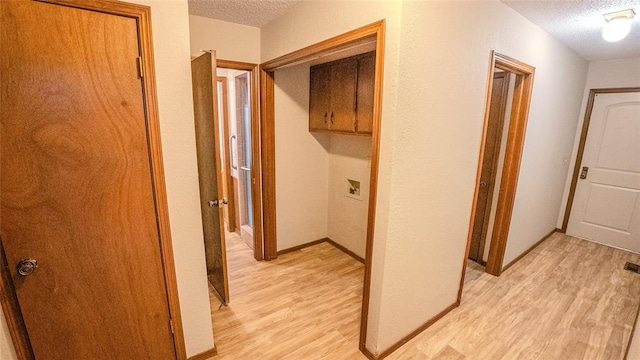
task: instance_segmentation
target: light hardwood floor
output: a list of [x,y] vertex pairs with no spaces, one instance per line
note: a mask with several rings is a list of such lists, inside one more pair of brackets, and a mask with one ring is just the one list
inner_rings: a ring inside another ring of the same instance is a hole
[[[558,234],[554,234],[506,272],[498,279],[475,268],[468,268],[462,305],[392,354],[386,359],[623,359],[640,300],[640,275],[622,269],[625,261],[640,262],[640,256]],[[228,237],[231,303],[219,309],[220,301],[211,294],[214,333],[218,354],[212,359],[367,359],[357,350],[363,271],[363,265],[326,243],[283,255],[273,262],[255,262],[251,251],[238,237]]]

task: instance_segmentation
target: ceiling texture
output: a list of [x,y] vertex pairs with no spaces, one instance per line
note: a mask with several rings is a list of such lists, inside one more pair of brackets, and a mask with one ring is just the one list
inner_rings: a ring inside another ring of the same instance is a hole
[[[588,60],[592,61],[640,57],[640,0],[500,0],[507,5]],[[302,0],[189,0],[189,13],[191,14],[260,28],[282,15]],[[630,34],[624,39],[615,43],[606,42],[600,34],[605,23],[603,14],[632,8],[636,13]]]
[[[581,1],[571,0],[549,1],[522,1],[502,0],[502,2],[513,9],[588,60],[592,61],[640,57],[640,0],[585,0]],[[606,23],[602,15],[631,8],[635,10],[636,14],[632,23],[632,29],[628,36],[619,42],[611,43],[604,40],[601,35],[603,25]]]
[[260,28],[286,12],[292,6],[298,3],[301,0],[189,0],[188,2],[190,15],[195,15]]

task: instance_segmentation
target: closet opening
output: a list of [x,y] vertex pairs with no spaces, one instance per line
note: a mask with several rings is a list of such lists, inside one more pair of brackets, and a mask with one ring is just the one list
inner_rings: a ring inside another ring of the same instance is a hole
[[364,262],[359,346],[361,351],[368,352],[365,347],[376,199],[381,112],[384,47],[384,21],[380,21],[276,58],[261,65],[260,97],[263,198],[268,200],[263,203],[264,229],[264,260],[272,260],[285,253],[321,243],[328,243],[359,261]]

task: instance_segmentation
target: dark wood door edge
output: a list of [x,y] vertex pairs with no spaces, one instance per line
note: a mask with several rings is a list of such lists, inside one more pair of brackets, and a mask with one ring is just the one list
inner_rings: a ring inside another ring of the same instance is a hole
[[598,94],[617,93],[640,92],[640,87],[633,87],[631,88],[606,88],[590,89],[587,103],[578,147],[575,160],[574,169],[572,174],[571,183],[567,200],[562,226],[560,232],[566,232],[571,212],[581,165],[590,123],[595,97]]

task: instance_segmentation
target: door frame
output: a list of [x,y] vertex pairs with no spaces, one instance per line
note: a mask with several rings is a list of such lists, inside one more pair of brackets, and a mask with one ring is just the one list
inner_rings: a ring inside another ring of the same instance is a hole
[[[493,195],[495,191],[495,182],[497,175],[500,156],[500,150],[503,138],[505,113],[507,106],[510,77],[511,73],[506,71],[498,72],[494,72],[492,79],[492,89],[491,97],[493,94],[493,84],[496,78],[503,77],[507,78],[506,86],[503,86],[500,107],[500,112],[497,119],[499,126],[498,133],[494,145],[498,147],[498,152],[494,156],[492,163],[492,170],[490,176],[490,185],[487,196],[487,202],[484,208],[479,210],[485,212],[485,216],[481,230],[479,245],[477,262],[486,267],[486,263],[483,259],[484,255],[490,215],[492,211],[486,212],[487,208],[491,209],[493,202]],[[486,143],[487,135],[484,140],[482,167],[484,167],[484,153],[488,144]],[[488,130],[490,116],[486,125]],[[480,212],[476,211],[475,216],[477,217]],[[488,105],[495,106],[491,101]],[[475,219],[474,220],[474,229],[475,227]],[[473,231],[472,238],[473,240]]]
[[370,289],[377,194],[382,110],[382,102],[384,63],[385,20],[375,22],[284,55],[264,63],[260,67],[260,100],[262,156],[262,198],[268,200],[263,203],[263,216],[264,256],[265,260],[274,260],[277,256],[275,164],[275,109],[274,94],[275,90],[274,75],[275,71],[284,67],[306,62],[319,57],[352,47],[357,44],[375,41],[376,51],[372,139],[369,203],[366,242],[365,267],[359,341],[359,350],[368,356],[372,356],[370,352],[366,347],[366,339],[370,293]]
[[[186,359],[186,350],[181,317],[175,266],[171,237],[160,133],[156,84],[151,27],[150,7],[141,5],[107,0],[95,0],[88,2],[81,0],[36,0],[40,2],[127,17],[136,19],[143,75],[142,80],[144,109],[146,114],[146,127],[148,138],[153,197],[155,201],[159,241],[170,319],[173,326],[173,339],[177,359],[181,360]],[[8,327],[18,359],[25,360],[34,358],[30,343],[11,277],[7,266],[3,248],[0,243],[0,302],[6,318]]]
[[231,174],[230,152],[231,152],[227,139],[229,139],[228,88],[228,82],[226,77],[216,76],[216,85],[221,82],[222,92],[218,91],[218,96],[219,102],[223,105],[217,110],[224,115],[218,120],[223,122],[222,129],[224,141],[223,157],[225,175],[223,182],[226,182],[226,186],[228,203],[225,209],[228,223],[228,230],[231,232],[235,232],[236,220],[236,203],[235,194],[232,194],[235,189],[233,187],[233,178]]
[[574,168],[566,205],[562,226],[559,232],[566,233],[575,195],[578,180],[584,152],[591,118],[595,97],[598,94],[626,93],[635,92],[640,92],[640,87],[631,87],[627,88],[606,88],[590,89],[589,95],[585,111],[584,119],[575,160]]
[[505,55],[491,51],[483,129],[478,164],[466,250],[464,254],[462,272],[458,295],[458,304],[461,300],[467,262],[474,225],[479,192],[489,116],[494,70],[496,68],[510,72],[516,75],[504,160],[495,216],[488,257],[485,271],[495,276],[499,276],[503,269],[503,264],[515,198],[529,112],[535,71],[535,67]]
[[217,67],[221,68],[246,71],[250,73],[250,98],[251,120],[252,172],[251,170],[252,182],[252,187],[251,191],[253,202],[253,214],[254,224],[253,228],[254,258],[259,261],[264,259],[263,244],[263,200],[262,170],[261,132],[259,83],[260,77],[260,72],[259,65],[251,63],[219,59],[217,59]]

